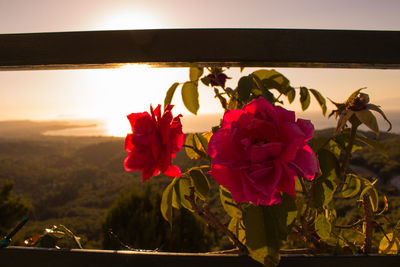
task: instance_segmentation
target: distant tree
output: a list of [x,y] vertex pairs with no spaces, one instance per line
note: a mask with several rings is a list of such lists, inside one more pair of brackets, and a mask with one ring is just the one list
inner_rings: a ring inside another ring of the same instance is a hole
[[[147,186],[144,191],[138,192],[135,187],[128,193],[121,194],[119,198],[115,201],[108,211],[103,226],[103,249],[127,249],[122,245],[125,244],[132,248],[141,249],[159,249],[163,251],[190,252],[203,252],[208,251],[216,244],[213,233],[209,231],[204,223],[185,210],[174,210],[175,219],[171,229],[169,224],[163,219],[160,210],[161,196],[159,192],[152,191],[150,186]],[[110,229],[115,235],[109,233]]]
[[8,232],[27,214],[28,210],[28,204],[19,197],[11,196],[11,193],[14,183],[10,181],[6,180],[0,180],[0,237],[4,236]]

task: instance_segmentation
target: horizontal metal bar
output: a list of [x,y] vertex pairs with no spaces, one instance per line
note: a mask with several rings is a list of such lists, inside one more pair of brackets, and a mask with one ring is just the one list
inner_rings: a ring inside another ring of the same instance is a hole
[[[2,266],[28,266],[32,265],[36,266],[81,267],[92,266],[103,267],[116,266],[120,267],[129,266],[137,266],[156,267],[154,266],[173,267],[202,267],[206,266],[213,267],[241,267],[245,266],[254,267],[262,267],[262,265],[247,256],[242,256],[222,254],[171,253],[153,252],[117,251],[93,250],[64,250],[37,248],[9,247],[11,248],[0,249],[0,257]],[[400,255],[391,256],[367,255],[354,256],[350,255],[334,256],[319,255],[315,256],[307,255],[282,255],[279,267],[306,267],[335,266],[348,267],[361,266],[365,267],[380,266],[397,266],[400,261]]]
[[363,68],[390,69],[400,69],[400,31],[319,30],[282,29],[166,29],[160,30],[97,31],[81,32],[39,33],[15,34],[0,34],[0,70],[53,69],[104,68],[117,67],[121,64],[133,63],[146,64],[162,67],[185,67],[195,62],[203,66],[283,67]]

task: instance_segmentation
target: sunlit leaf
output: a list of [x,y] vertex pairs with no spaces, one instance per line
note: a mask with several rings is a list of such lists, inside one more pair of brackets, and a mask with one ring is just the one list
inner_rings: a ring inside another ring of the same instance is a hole
[[337,135],[343,128],[345,126],[347,121],[354,115],[354,111],[345,109],[340,115],[339,118],[336,129],[334,133],[334,135]]
[[390,131],[392,129],[392,125],[391,123],[385,115],[383,111],[381,110],[379,106],[372,104],[367,104],[366,107],[367,109],[376,111],[381,114],[384,119],[385,119],[387,123],[388,121],[389,127],[387,131]]
[[224,209],[227,213],[229,216],[234,217],[241,218],[242,216],[242,211],[238,208],[237,204],[233,199],[230,192],[225,188],[221,186],[219,188],[220,195],[220,199]]
[[191,159],[198,159],[201,157],[195,151],[195,150],[189,147],[187,146],[189,146],[193,147],[198,145],[196,141],[197,141],[194,134],[187,134],[185,141],[185,149],[187,156]]
[[387,158],[389,157],[384,147],[378,142],[374,140],[361,136],[357,134],[355,139],[375,149],[379,152],[384,156]]
[[363,190],[360,195],[360,200],[363,200],[363,196],[368,193],[370,202],[371,202],[371,207],[373,212],[376,212],[378,208],[379,199],[378,197],[378,193],[376,189],[373,185],[369,186],[366,186]]
[[243,244],[245,240],[245,231],[243,223],[241,219],[236,217],[232,217],[230,222],[228,226],[228,229],[238,238],[239,242],[240,240]]
[[321,93],[314,89],[309,89],[309,90],[313,95],[319,104],[322,110],[323,115],[325,115],[327,110],[326,102],[325,98],[321,95]]
[[243,214],[243,221],[245,226],[246,236],[246,244],[250,252],[251,257],[256,260],[267,266],[276,266],[280,259],[279,250],[282,244],[283,240],[286,240],[287,236],[291,229],[292,223],[296,217],[297,210],[294,198],[287,195],[283,195],[281,205],[265,206],[250,206],[246,208]]
[[179,85],[180,84],[176,82],[176,83],[173,84],[168,90],[165,97],[164,102],[164,109],[169,105],[171,104],[173,96],[176,90],[176,89]]
[[201,134],[197,133],[195,134],[197,139],[199,140],[201,144],[201,148],[200,149],[204,150],[202,151],[207,151],[208,147],[208,140]]
[[190,81],[198,81],[201,76],[202,76],[203,72],[203,68],[195,67],[190,67],[189,72]]
[[310,103],[310,95],[308,89],[305,87],[300,87],[300,99],[301,107],[303,111],[307,109],[309,107]]
[[348,198],[353,197],[358,194],[361,188],[361,181],[353,174],[348,174],[346,177],[345,183],[343,187],[343,189],[341,193],[344,198]]
[[294,88],[290,87],[290,88],[287,93],[287,97],[290,104],[291,103],[294,101],[296,94],[296,92]]
[[262,69],[256,71],[252,73],[252,75],[258,78],[267,89],[272,89],[272,88],[276,89],[281,93],[286,94],[290,83],[288,79],[283,75],[275,70],[270,70]]
[[203,200],[205,200],[209,194],[210,186],[209,182],[207,178],[204,174],[201,169],[193,169],[189,171],[189,173],[193,182],[194,187],[196,191]]
[[363,123],[369,128],[373,131],[374,131],[377,137],[379,134],[379,130],[376,118],[375,117],[372,113],[372,112],[366,109],[358,111],[355,112],[355,113],[358,119]]
[[199,97],[197,83],[193,82],[185,82],[182,87],[181,93],[182,95],[182,99],[185,106],[190,112],[196,115],[199,108]]
[[271,207],[261,206],[251,206],[248,208],[243,216],[243,221],[245,226],[246,238],[246,244],[252,258],[266,266],[276,266],[280,260],[279,250],[281,245],[281,241],[278,224],[279,223],[274,216],[273,212],[269,208]]
[[383,196],[385,204],[384,202],[384,206],[383,208],[379,213],[378,211],[377,215],[381,215],[388,211],[389,209],[389,204],[387,196],[384,194]]
[[331,224],[328,220],[323,214],[319,214],[316,219],[315,222],[315,229],[318,235],[321,239],[326,241],[327,240],[330,238],[330,235],[332,228]]
[[170,225],[172,228],[172,200],[174,185],[177,179],[178,178],[174,178],[172,182],[167,186],[163,192],[160,207],[162,216]]
[[185,149],[187,156],[191,159],[199,159],[203,157],[203,158],[208,159],[210,158],[208,154],[206,153],[206,149],[208,145],[208,141],[207,140],[203,135],[197,134],[187,134],[185,141]]
[[182,206],[190,211],[194,211],[192,210],[192,206],[189,201],[189,200],[186,199],[186,196],[190,196],[190,189],[192,186],[191,180],[187,175],[183,175],[179,178],[176,178],[177,180],[174,186],[174,188],[176,195],[177,200]]
[[397,255],[400,247],[400,241],[398,237],[394,236],[394,234],[392,233],[388,233],[387,235],[382,238],[379,244],[379,254],[393,255]]
[[360,91],[366,89],[365,87],[363,88],[358,89],[352,93],[346,101],[346,105],[348,105],[353,102],[358,95],[359,95]]

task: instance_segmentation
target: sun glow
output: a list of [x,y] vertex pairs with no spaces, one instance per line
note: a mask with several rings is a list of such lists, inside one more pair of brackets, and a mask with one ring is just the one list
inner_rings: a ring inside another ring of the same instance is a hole
[[[163,103],[166,90],[173,82],[186,79],[187,74],[187,70],[183,71],[178,69],[170,70],[172,69],[152,68],[147,65],[128,64],[116,69],[90,70],[87,79],[87,87],[90,87],[90,105],[88,105],[86,114],[82,115],[87,118],[98,118],[104,121],[107,130],[106,134],[114,136],[124,136],[131,131],[129,123],[126,117],[129,113],[149,111],[151,105],[156,106]],[[181,112],[177,106],[176,113]]]
[[104,30],[119,30],[140,29],[148,29],[163,28],[164,24],[159,17],[152,14],[137,10],[128,10],[126,11],[118,12],[107,17],[101,22],[98,28]]

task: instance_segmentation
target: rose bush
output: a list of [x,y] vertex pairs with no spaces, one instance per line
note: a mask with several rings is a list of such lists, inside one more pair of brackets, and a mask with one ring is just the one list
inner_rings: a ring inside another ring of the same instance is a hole
[[227,188],[236,202],[251,202],[255,205],[270,205],[281,203],[281,191],[295,197],[295,183],[296,175],[312,180],[319,171],[318,162],[311,148],[307,145],[307,141],[312,139],[314,128],[310,121],[299,119],[295,120],[295,113],[278,106],[273,106],[263,98],[257,98],[239,110],[229,110],[225,112],[222,123],[222,128],[215,133],[210,140],[207,153],[212,157],[211,171],[208,173],[221,185]]
[[[238,250],[238,254],[247,254],[266,266],[276,266],[280,259],[280,250],[283,246],[308,248],[311,253],[348,251],[370,253],[374,250],[372,245],[374,225],[382,225],[380,220],[389,209],[387,198],[383,194],[384,203],[380,203],[380,196],[375,186],[376,180],[357,175],[349,166],[352,153],[365,144],[385,155],[384,149],[380,144],[357,133],[358,127],[363,123],[378,134],[379,130],[376,119],[370,110],[378,112],[387,120],[382,110],[377,106],[369,103],[369,96],[357,90],[343,103],[331,102],[338,108],[332,112],[339,118],[337,128],[330,137],[328,132],[313,138],[314,126],[310,121],[296,118],[295,113],[282,107],[286,102],[291,103],[298,97],[302,111],[309,108],[312,95],[320,106],[324,117],[327,110],[326,100],[318,90],[292,86],[286,77],[274,70],[258,70],[240,78],[235,89],[225,83],[228,78],[221,67],[208,68],[209,73],[202,76],[205,69],[194,66],[189,69],[189,81],[173,84],[168,90],[164,100],[165,112],[161,117],[160,105],[149,116],[148,112],[129,114],[133,133],[126,137],[126,150],[130,152],[125,161],[126,170],[143,170],[143,181],[161,172],[174,177],[163,193],[160,208],[162,215],[172,226],[174,209],[184,208],[197,214],[209,225],[223,232]],[[213,88],[216,97],[225,111],[223,120],[208,133],[188,133],[186,140],[182,132],[179,116],[173,119],[170,104],[177,89],[181,86],[182,101],[189,111],[196,114],[199,107],[198,87],[200,82]],[[336,209],[336,202],[344,199],[355,198],[358,203],[362,203],[361,218],[344,217]],[[188,159],[201,160],[198,165],[187,169],[182,175],[178,167],[172,165],[171,160],[184,144]],[[380,227],[382,241],[379,246],[379,253],[398,253],[397,249],[389,246],[399,239],[397,226],[392,233],[385,234],[385,229]],[[202,170],[206,170],[218,183],[221,207],[230,218],[229,223],[223,224],[218,216],[215,197],[210,194],[216,192],[215,184],[209,184],[209,178]],[[361,234],[361,238],[349,239],[354,233]],[[312,148],[307,143],[313,137]]]
[[182,131],[182,127],[180,119],[181,114],[174,118],[171,111],[174,106],[168,105],[161,116],[161,107],[159,104],[155,110],[151,105],[151,115],[147,112],[137,113],[133,113],[127,116],[132,128],[132,134],[128,134],[125,141],[125,150],[129,153],[125,159],[124,164],[125,170],[130,171],[142,171],[142,180],[143,182],[157,175],[161,172],[170,177],[181,177],[181,171],[179,167],[172,164],[172,159],[181,148],[185,140],[185,136]]

